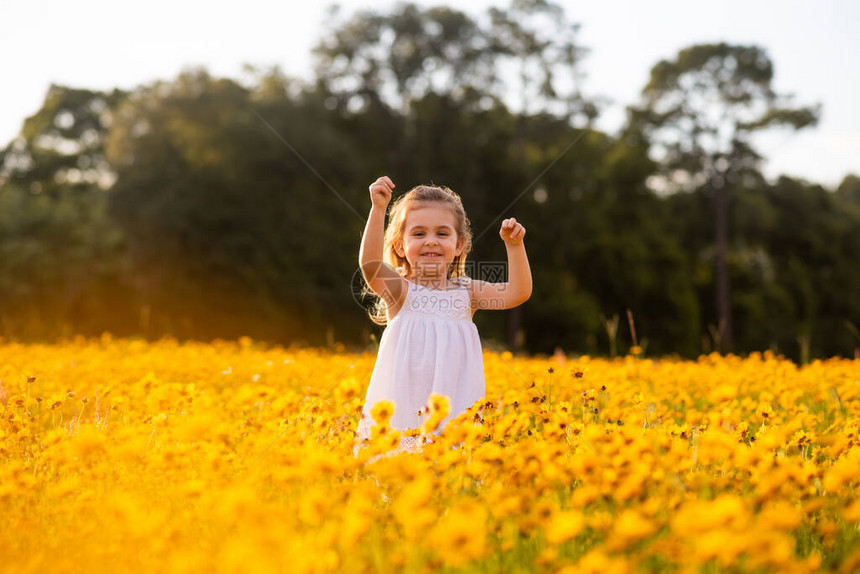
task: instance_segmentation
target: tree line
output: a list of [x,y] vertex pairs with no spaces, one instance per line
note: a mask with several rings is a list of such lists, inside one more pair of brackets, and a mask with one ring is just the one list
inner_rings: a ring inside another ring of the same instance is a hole
[[854,355],[860,340],[860,178],[848,175],[836,190],[789,177],[766,181],[752,136],[762,130],[811,128],[821,112],[817,106],[800,106],[772,89],[773,64],[761,47],[718,44],[694,45],[655,65],[638,104],[629,108],[625,127],[615,136],[593,126],[605,102],[583,95],[580,66],[588,51],[577,43],[577,27],[556,4],[528,0],[472,17],[452,8],[423,8],[404,3],[386,12],[336,13],[315,50],[316,72],[310,81],[288,77],[281,70],[248,68],[245,80],[218,78],[199,68],[128,91],[100,91],[52,85],[39,112],[26,120],[18,137],[0,152],[0,337],[34,341],[78,334],[211,339],[247,336],[272,342],[363,347],[379,332],[362,309],[356,272],[359,241],[368,209],[367,184],[384,172],[406,189],[417,183],[445,184],[460,193],[473,225],[475,273],[487,272],[505,256],[496,232],[500,219],[513,215],[525,223],[536,291],[527,305],[510,312],[478,312],[475,320],[487,344],[534,352],[616,353],[637,344],[647,353],[693,356],[703,352],[773,350],[804,361],[813,356]]

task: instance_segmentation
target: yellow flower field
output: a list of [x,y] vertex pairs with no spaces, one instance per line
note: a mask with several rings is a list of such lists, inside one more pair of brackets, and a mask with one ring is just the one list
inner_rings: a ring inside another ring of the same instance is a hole
[[436,396],[427,414],[426,443],[419,452],[390,452],[400,435],[382,424],[369,445],[355,451],[353,438],[375,355],[264,346],[249,340],[188,344],[80,338],[57,345],[0,345],[0,572],[428,572],[432,571],[505,572],[768,572],[857,571],[860,567],[860,360],[817,361],[803,368],[767,354],[745,358],[706,356],[697,361],[575,358],[520,358],[486,352],[487,397],[436,435],[429,432],[445,415],[446,399]]

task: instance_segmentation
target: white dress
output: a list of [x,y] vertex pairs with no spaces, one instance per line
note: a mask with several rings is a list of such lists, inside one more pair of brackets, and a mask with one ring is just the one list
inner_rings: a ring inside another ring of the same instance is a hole
[[[408,281],[405,299],[397,315],[389,322],[382,335],[377,358],[367,392],[357,436],[359,442],[371,437],[371,428],[375,423],[371,415],[374,404],[383,398],[395,403],[394,413],[390,423],[392,428],[403,431],[421,427],[418,411],[426,406],[431,393],[446,395],[450,398],[451,411],[436,431],[441,430],[450,418],[457,416],[484,396],[485,388],[482,349],[479,334],[473,321],[469,293],[466,287],[470,280],[467,276],[453,280],[458,287],[446,290],[431,289]],[[419,441],[405,436],[401,441],[401,447],[417,446]]]

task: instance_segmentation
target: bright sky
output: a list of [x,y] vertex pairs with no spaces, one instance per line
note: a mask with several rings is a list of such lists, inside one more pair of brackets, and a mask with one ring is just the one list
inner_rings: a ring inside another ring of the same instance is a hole
[[[860,18],[860,3],[849,0],[727,0],[705,3],[676,0],[608,0],[596,1],[560,0],[571,20],[581,24],[580,43],[592,51],[581,67],[587,75],[583,90],[588,95],[609,97],[614,102],[600,118],[597,126],[614,133],[624,118],[624,106],[636,101],[652,66],[661,59],[674,57],[679,49],[697,43],[724,42],[764,46],[775,65],[775,90],[795,94],[797,104],[823,103],[823,117],[818,126],[795,135],[784,131],[760,139],[760,149],[768,159],[766,175],[789,174],[834,187],[848,173],[860,174],[860,110],[856,103],[860,87],[860,36],[855,31]],[[38,111],[50,83],[93,89],[130,88],[158,79],[173,79],[184,67],[203,65],[214,75],[240,78],[243,62],[263,66],[279,65],[286,74],[310,79],[312,62],[310,52],[323,30],[327,2],[247,0],[228,4],[207,1],[159,0],[130,4],[101,0],[34,0],[0,3],[0,53],[4,54],[3,85],[0,89],[0,146],[14,138],[26,117]],[[416,0],[416,5],[449,5],[479,16],[490,5],[507,6],[507,2],[480,0],[465,2]],[[388,9],[394,4],[386,0],[340,0],[347,14],[361,8]]]

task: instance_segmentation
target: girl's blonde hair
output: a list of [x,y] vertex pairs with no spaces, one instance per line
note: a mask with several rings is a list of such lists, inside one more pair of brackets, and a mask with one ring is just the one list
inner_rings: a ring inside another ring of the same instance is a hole
[[[406,276],[412,276],[412,269],[407,259],[397,254],[396,246],[403,244],[404,231],[406,216],[410,210],[424,207],[430,204],[439,204],[449,207],[454,216],[458,241],[462,246],[461,252],[453,261],[447,273],[449,279],[465,276],[466,257],[472,248],[472,235],[469,221],[464,210],[460,196],[449,188],[423,185],[418,185],[395,200],[391,205],[389,213],[389,220],[384,236],[383,261],[395,268],[403,268]],[[386,313],[387,305],[383,299],[372,292],[366,285],[365,292],[375,298],[375,303],[368,312],[374,323],[382,325],[387,324]]]

